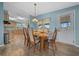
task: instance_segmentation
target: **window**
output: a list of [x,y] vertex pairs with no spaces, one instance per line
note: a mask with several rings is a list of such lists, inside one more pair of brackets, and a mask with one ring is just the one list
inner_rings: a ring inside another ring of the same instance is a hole
[[17,27],[21,27],[19,28],[23,27],[26,27],[26,25],[22,23],[17,23]]
[[42,28],[42,24],[41,26],[40,24],[38,28]]
[[38,25],[39,28],[42,28],[49,29],[50,25],[50,18],[44,18],[46,19],[39,20]]
[[22,24],[18,23],[17,22],[17,27],[22,27]]
[[64,15],[66,16],[61,16],[60,19],[60,24],[61,28],[68,29],[71,25],[70,15]]
[[61,23],[61,27],[64,28],[70,27],[70,22],[63,22],[65,23]]
[[48,24],[43,25],[46,27],[44,28],[49,28],[50,25]]

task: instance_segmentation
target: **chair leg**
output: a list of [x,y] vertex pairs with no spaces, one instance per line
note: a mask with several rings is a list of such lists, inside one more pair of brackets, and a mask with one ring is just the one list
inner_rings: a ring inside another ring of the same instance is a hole
[[31,47],[33,48],[33,52],[35,52],[35,47]]
[[57,45],[56,47],[56,42],[54,40],[53,44],[53,48],[54,56],[56,55]]
[[55,57],[56,53],[56,52],[54,48],[53,49],[53,54]]
[[26,40],[24,40],[24,45],[26,45]]
[[32,44],[33,52],[35,52],[35,43],[33,41]]
[[29,41],[27,40],[25,40],[24,43],[25,46],[29,47]]
[[53,49],[56,50],[56,46],[57,45],[53,44]]
[[30,43],[27,39],[27,41],[26,43],[28,48],[30,45]]
[[57,50],[57,46],[55,41],[55,50]]

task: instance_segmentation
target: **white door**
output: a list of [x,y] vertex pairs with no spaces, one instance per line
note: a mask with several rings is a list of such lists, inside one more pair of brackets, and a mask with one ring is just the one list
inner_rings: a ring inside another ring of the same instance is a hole
[[62,29],[60,29],[60,31],[58,33],[58,41],[65,43],[74,45],[74,11],[70,12],[72,11],[65,13],[63,14],[70,14],[70,19],[71,21],[70,28],[66,30]]

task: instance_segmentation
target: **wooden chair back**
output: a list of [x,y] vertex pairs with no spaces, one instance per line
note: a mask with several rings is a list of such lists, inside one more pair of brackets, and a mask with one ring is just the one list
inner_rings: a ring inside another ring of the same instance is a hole
[[55,28],[52,39],[55,40],[56,40],[57,34],[57,29]]
[[25,40],[24,38],[24,44],[28,44],[26,45],[28,46],[30,38],[29,35],[29,30],[25,28],[23,28],[23,32]]

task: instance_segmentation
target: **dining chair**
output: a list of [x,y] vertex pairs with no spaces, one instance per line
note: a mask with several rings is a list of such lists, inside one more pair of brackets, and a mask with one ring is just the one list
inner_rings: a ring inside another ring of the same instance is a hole
[[29,35],[28,28],[23,28],[24,40],[24,46],[25,44],[28,48],[30,45],[30,39]]
[[[53,55],[55,56],[56,55],[56,50],[57,50],[56,41],[57,38],[56,37],[57,37],[57,29],[55,28],[54,32],[52,33],[52,32],[50,32],[51,34],[49,35],[51,38],[48,38],[48,40],[45,42],[48,43],[48,46],[49,48],[47,48],[53,51]],[[52,47],[50,48],[50,47]],[[52,48],[52,49],[51,49]]]
[[[48,38],[48,40],[45,42],[48,43],[48,45],[50,50],[53,50],[55,56],[55,53],[57,49],[57,46],[56,46],[56,39],[58,39],[56,38],[57,37],[57,29],[55,28],[55,29],[53,33],[52,32],[50,32],[51,34],[49,35],[51,38]],[[52,47],[50,48],[50,47]],[[51,49],[51,48],[53,48]]]
[[33,30],[32,30],[28,33],[30,33],[30,49],[34,48],[33,49],[34,53],[36,48],[37,50],[40,43],[39,36],[37,35],[33,35]]
[[52,46],[56,51],[57,49],[56,43],[57,35],[57,29],[55,27],[55,30],[54,30],[52,38],[49,42],[50,46],[51,44]]

